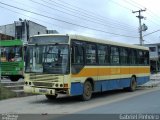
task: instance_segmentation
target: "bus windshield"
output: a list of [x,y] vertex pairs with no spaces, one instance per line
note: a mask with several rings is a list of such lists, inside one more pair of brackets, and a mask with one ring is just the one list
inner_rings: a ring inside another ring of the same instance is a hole
[[54,45],[45,45],[33,46],[29,46],[27,47],[26,58],[26,72],[44,73],[46,73],[51,74],[49,73],[56,74],[65,74],[69,72],[69,53],[68,55],[69,50],[69,46],[65,44],[65,45],[60,44],[56,44]]
[[2,47],[0,48],[1,50],[1,57],[0,61],[3,62],[15,62],[22,61],[22,57],[23,59],[22,54],[22,46],[15,46],[13,47]]

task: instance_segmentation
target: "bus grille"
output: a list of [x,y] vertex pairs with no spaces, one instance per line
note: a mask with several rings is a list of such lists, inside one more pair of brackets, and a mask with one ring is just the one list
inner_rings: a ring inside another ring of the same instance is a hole
[[18,67],[19,67],[19,63],[15,62],[1,62],[1,70],[4,71],[15,71],[17,66]]
[[45,81],[49,82],[50,81],[54,82],[58,82],[58,77],[54,75],[50,74],[39,74],[35,73],[37,74],[34,73],[33,74],[29,74],[31,75],[29,76],[31,81]]
[[36,86],[41,86],[48,87],[52,87],[52,83],[48,83],[40,82],[33,82],[33,85]]

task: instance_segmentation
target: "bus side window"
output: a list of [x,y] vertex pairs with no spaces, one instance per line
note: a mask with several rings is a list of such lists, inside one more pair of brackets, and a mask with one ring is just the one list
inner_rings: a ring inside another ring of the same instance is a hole
[[15,54],[16,56],[15,52],[16,54],[15,48],[10,48],[8,55],[8,61],[11,61],[9,62],[15,61]]
[[128,49],[126,48],[120,48],[120,60],[122,65],[127,65],[128,63]]
[[136,55],[137,56],[136,52],[137,54],[136,50],[132,49],[130,49],[129,60],[131,65],[136,65],[134,64],[138,63]]
[[72,42],[71,53],[71,68],[72,74],[77,74],[78,73],[83,69],[84,65],[84,50],[83,43],[75,41]]
[[109,52],[108,48],[110,48],[108,46],[100,45],[98,45],[97,49],[98,47],[98,60],[99,64],[109,64]]
[[116,65],[120,63],[119,55],[119,51],[118,47],[114,46],[112,46],[111,49],[111,59],[110,57],[111,61],[111,64],[114,64],[112,65],[116,64]]
[[79,46],[75,45],[77,46],[72,46],[72,54],[71,52],[72,60],[72,64],[84,64],[83,51],[83,50],[82,46]]
[[0,61],[5,62],[7,61],[7,56],[5,48],[0,48],[1,50],[1,56]]
[[149,65],[149,52],[148,51],[144,51],[144,65]]
[[139,65],[143,65],[144,63],[144,55],[143,51],[139,50],[138,51],[138,61]]
[[90,64],[96,64],[97,63],[96,56],[96,45],[87,43],[86,46],[85,52],[86,58],[86,64],[92,65]]

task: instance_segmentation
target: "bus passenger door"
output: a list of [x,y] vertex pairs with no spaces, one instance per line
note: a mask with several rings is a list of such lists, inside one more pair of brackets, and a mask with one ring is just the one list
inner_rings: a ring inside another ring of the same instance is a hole
[[83,83],[85,79],[86,75],[85,74],[85,68],[84,64],[85,66],[84,53],[84,48],[82,44],[84,43],[81,42],[76,40],[72,40],[71,47],[71,76],[70,83],[69,83],[71,87],[71,90],[70,91],[71,95],[81,95],[83,92]]

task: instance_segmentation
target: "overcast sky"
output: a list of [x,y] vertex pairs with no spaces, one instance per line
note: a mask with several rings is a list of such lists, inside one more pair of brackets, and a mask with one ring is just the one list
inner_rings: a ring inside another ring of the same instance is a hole
[[[12,23],[20,18],[34,21],[45,26],[49,29],[54,29],[61,33],[66,33],[79,34],[87,36],[99,38],[121,42],[133,44],[139,44],[139,36],[138,29],[139,23],[137,17],[138,13],[132,13],[132,10],[137,11],[137,10],[147,8],[146,12],[142,12],[142,15],[147,18],[142,19],[142,24],[144,23],[148,26],[148,30],[142,33],[145,35],[152,32],[160,29],[160,9],[159,4],[160,6],[160,0],[0,0],[0,2],[30,11],[31,12],[22,11],[5,5],[0,3],[0,25],[4,25],[7,24]],[[156,32],[156,33],[145,36],[144,39],[146,44],[155,43],[160,43],[160,32]],[[41,15],[46,15],[43,17],[29,12],[37,13]]]

